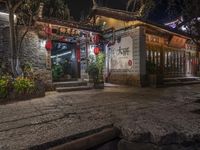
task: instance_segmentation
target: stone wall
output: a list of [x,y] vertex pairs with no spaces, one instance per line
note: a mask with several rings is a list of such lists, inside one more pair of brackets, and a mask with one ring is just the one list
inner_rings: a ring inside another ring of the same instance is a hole
[[[37,73],[47,86],[51,86],[52,84],[51,70],[46,69],[46,60],[47,52],[44,46],[44,41],[40,39],[39,38],[37,34],[38,33],[33,30],[30,30],[24,39],[20,53],[20,61],[21,65],[27,64],[31,64],[36,75]],[[9,66],[9,50],[9,29],[8,27],[6,28],[0,28],[0,63],[8,64],[6,65]],[[23,29],[22,31],[19,33],[23,33]]]
[[0,27],[0,64],[4,63],[4,64],[8,66],[9,62],[9,54],[10,56],[9,49],[10,48],[9,41],[9,28],[7,27]]
[[47,84],[51,84],[52,83],[51,70],[48,70],[46,66],[46,62],[47,52],[44,45],[44,41],[38,37],[37,33],[33,30],[31,31],[29,31],[25,38],[23,42],[22,47],[20,54],[21,64],[31,64],[33,68],[35,73],[39,75],[42,80]]
[[138,80],[140,80],[138,76],[132,75],[128,73],[125,72],[120,74],[121,73],[113,73],[113,71],[110,75],[108,80],[110,83],[119,84],[127,85],[140,86],[140,81]]
[[[144,86],[146,81],[145,82],[146,70],[146,65],[145,61],[146,61],[145,40],[145,36],[143,28],[139,27],[135,28],[132,28],[132,29],[116,31],[114,35],[115,43],[108,48],[107,47],[106,66],[106,70],[108,70],[107,74],[107,78],[108,82],[113,83],[131,85],[140,86]],[[113,35],[105,35],[107,36],[106,38]]]

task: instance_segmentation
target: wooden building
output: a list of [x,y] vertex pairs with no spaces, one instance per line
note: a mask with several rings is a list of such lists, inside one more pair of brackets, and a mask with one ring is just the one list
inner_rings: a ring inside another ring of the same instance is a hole
[[200,54],[199,49],[190,37],[184,32],[175,30],[166,26],[157,24],[144,20],[139,19],[134,13],[124,11],[101,7],[97,7],[93,9],[92,22],[96,25],[100,25],[104,32],[104,36],[107,40],[109,44],[105,45],[107,59],[106,62],[106,77],[108,82],[119,83],[143,86],[147,84],[149,74],[154,74],[158,75],[163,78],[190,77],[195,77],[199,75],[200,66],[199,68]]
[[[36,23],[33,30],[30,31],[25,38],[23,45],[21,57],[22,63],[31,62],[34,68],[48,85],[58,81],[85,80],[89,80],[86,71],[88,59],[90,55],[94,55],[94,48],[98,45],[106,55],[106,59],[104,72],[105,82],[124,84],[139,86],[144,86],[148,85],[149,80],[148,76],[153,74],[163,79],[165,78],[188,77],[195,77],[199,75],[200,67],[200,54],[199,49],[189,36],[186,33],[172,29],[163,25],[159,25],[148,21],[139,19],[137,15],[130,12],[101,7],[94,7],[90,17],[86,23],[82,23],[51,19],[40,18]],[[4,49],[9,48],[0,41],[1,46],[0,51],[4,57],[6,52]],[[62,69],[62,74],[59,75],[54,73],[55,69]],[[99,41],[97,43],[97,37],[104,37]],[[45,45],[50,41],[50,45]]]

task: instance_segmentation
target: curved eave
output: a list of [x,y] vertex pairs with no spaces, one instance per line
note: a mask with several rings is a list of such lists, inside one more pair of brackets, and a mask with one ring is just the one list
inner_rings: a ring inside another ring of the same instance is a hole
[[101,16],[110,17],[116,19],[122,20],[124,21],[128,21],[135,20],[137,17],[136,13],[134,13],[126,11],[114,9],[109,8],[105,7],[94,7],[92,11],[91,16],[97,15],[99,16],[103,15]]

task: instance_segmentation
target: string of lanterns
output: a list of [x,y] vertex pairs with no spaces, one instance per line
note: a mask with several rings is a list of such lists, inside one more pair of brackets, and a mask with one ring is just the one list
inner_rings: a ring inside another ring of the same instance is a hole
[[53,31],[52,27],[48,25],[49,26],[45,26],[43,30],[44,31],[46,35],[48,40],[46,42],[45,47],[47,51],[51,51],[53,47],[52,40],[52,36],[53,38],[54,34],[56,35],[60,35],[62,36],[57,36],[57,40],[62,41],[66,41],[66,37],[63,35],[67,35],[68,38],[70,36],[68,35],[74,36],[79,35],[80,39],[82,37],[89,38],[91,42],[95,44],[96,46],[94,48],[94,54],[97,55],[100,53],[101,49],[99,45],[100,43],[101,38],[99,34],[94,33],[90,32],[85,32],[85,33],[80,30],[75,30],[71,28],[65,28],[63,27],[59,28],[59,32],[58,29],[56,33],[53,33],[56,31]]

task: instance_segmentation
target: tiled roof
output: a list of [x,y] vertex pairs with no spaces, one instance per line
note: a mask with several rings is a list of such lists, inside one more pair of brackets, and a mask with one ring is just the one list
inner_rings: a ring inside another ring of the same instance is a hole
[[103,7],[94,7],[92,12],[91,16],[96,15],[108,17],[124,21],[139,21],[143,22],[147,26],[152,26],[160,29],[169,32],[176,34],[177,34],[188,37],[189,38],[190,36],[186,33],[180,30],[171,28],[162,24],[160,24],[147,20],[139,18],[136,13],[134,13],[126,11],[114,9]]
[[100,15],[113,18],[122,20],[127,21],[129,21],[137,19],[138,17],[136,13],[125,11],[123,10],[113,9],[105,7],[94,7],[92,11],[91,16],[94,15]]
[[79,22],[71,21],[58,20],[54,18],[41,18],[43,19],[39,19],[38,22],[41,22],[53,24],[57,25],[70,27],[72,28],[76,28],[80,29],[85,30],[96,32],[101,32],[101,31],[98,26],[96,26],[88,24],[83,24]]

